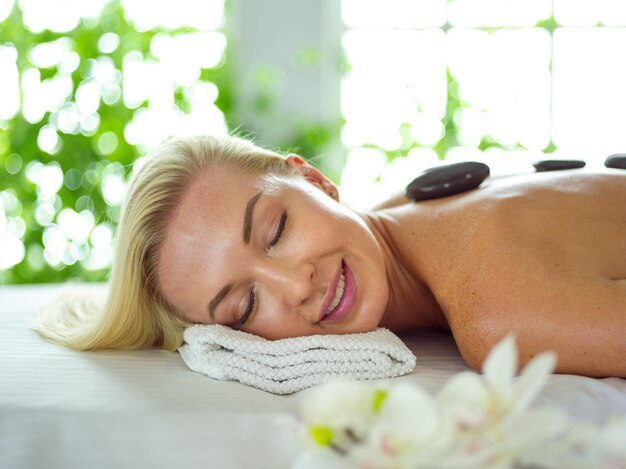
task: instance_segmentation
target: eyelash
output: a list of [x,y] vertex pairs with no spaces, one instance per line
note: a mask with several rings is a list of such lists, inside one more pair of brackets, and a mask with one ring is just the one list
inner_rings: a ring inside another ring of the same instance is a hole
[[[278,243],[281,237],[285,227],[287,219],[287,212],[288,211],[284,210],[281,217],[277,230],[276,235],[269,244],[267,249],[269,249]],[[255,295],[254,289],[252,288],[249,294],[248,306],[238,322],[240,326],[244,324],[252,313],[254,305]]]

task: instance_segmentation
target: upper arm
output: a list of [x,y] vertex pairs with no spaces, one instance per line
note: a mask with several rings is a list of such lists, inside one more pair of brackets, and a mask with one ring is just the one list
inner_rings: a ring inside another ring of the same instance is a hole
[[558,359],[556,372],[598,377],[609,376],[626,376],[626,280],[614,280],[598,277],[579,278],[553,277],[538,275],[504,285],[495,277],[480,299],[464,314],[460,315],[453,330],[463,356],[470,366],[478,369],[493,346],[507,334],[513,332],[517,338],[521,366],[539,353],[549,350],[556,352]]

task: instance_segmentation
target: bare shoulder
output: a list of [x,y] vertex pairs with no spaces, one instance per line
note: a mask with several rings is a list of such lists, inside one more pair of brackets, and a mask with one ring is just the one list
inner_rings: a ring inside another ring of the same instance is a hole
[[509,266],[498,267],[490,275],[483,277],[484,283],[476,284],[476,288],[470,291],[468,300],[457,299],[450,326],[462,354],[467,363],[474,368],[479,368],[492,347],[508,333],[514,333],[518,340],[522,365],[541,351],[552,350],[558,354],[557,372],[601,377],[606,376],[626,376],[626,280],[595,276],[572,277],[558,274],[524,273],[516,278]]
[[516,333],[523,363],[544,350],[554,350],[560,356],[556,371],[591,376],[626,376],[626,280],[626,176],[609,174],[566,177],[523,184],[502,190],[490,208],[489,223],[483,223],[482,235],[472,240],[479,249],[472,249],[465,267],[459,266],[458,285],[465,285],[454,298],[448,298],[450,325],[464,358],[472,367],[479,367],[491,347],[509,332]]
[[617,171],[603,173],[563,172],[552,174],[536,174],[494,181],[479,190],[424,204],[408,205],[395,209],[402,221],[398,235],[403,256],[412,260],[416,273],[424,277],[444,311],[461,353],[470,366],[478,368],[493,345],[510,331],[517,335],[522,363],[544,350],[555,350],[559,356],[557,372],[597,376],[626,376],[626,272],[626,172]]

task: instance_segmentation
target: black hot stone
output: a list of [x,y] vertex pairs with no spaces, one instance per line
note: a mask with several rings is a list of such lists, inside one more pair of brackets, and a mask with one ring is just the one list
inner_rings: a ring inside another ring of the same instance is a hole
[[478,162],[462,162],[445,166],[430,168],[417,177],[407,186],[406,191],[407,197],[417,201],[446,197],[476,188],[490,175],[490,169],[486,164]]
[[626,169],[626,152],[621,154],[614,154],[609,156],[605,161],[605,166],[609,168]]
[[532,163],[537,172],[571,169],[581,168],[586,165],[585,161],[579,160],[543,160]]

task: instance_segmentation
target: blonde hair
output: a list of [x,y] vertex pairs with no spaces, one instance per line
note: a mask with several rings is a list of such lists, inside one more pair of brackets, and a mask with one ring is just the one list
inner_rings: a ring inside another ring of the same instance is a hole
[[61,293],[54,302],[41,311],[32,328],[51,341],[78,350],[90,350],[108,348],[135,348],[158,347],[168,350],[176,350],[182,343],[182,331],[190,324],[160,295],[156,277],[159,249],[163,240],[166,220],[192,179],[212,168],[225,165],[253,174],[292,174],[283,156],[257,146],[245,139],[229,136],[199,136],[169,140],[149,153],[146,163],[131,181],[121,215],[106,301],[103,308],[93,294],[72,287]]

